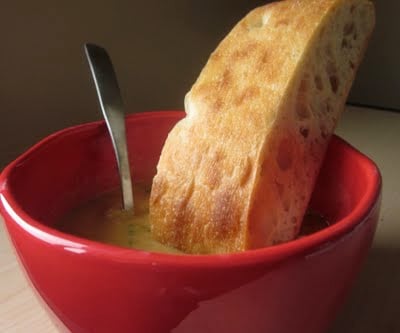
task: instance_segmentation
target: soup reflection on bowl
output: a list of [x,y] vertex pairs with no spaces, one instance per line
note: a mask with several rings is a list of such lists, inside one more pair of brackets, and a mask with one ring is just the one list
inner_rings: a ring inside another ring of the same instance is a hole
[[148,193],[163,143],[174,124],[185,115],[181,112],[168,111],[137,114],[127,117],[128,143],[137,204],[136,216],[119,209],[118,174],[110,140],[104,122],[98,122],[70,128],[47,137],[4,169],[0,178],[0,209],[20,262],[35,289],[49,309],[67,329],[73,332],[276,332],[288,333],[297,332],[322,333],[329,326],[361,267],[372,241],[379,215],[381,184],[379,171],[373,162],[339,138],[333,137],[310,204],[310,215],[302,236],[291,242],[261,249],[221,255],[183,255],[174,249],[166,248],[151,238],[146,217]]

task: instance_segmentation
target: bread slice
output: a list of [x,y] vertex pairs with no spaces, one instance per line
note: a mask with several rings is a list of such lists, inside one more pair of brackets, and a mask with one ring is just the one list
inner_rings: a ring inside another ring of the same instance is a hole
[[188,253],[224,253],[262,247],[294,239],[298,233],[330,138],[345,104],[346,99],[375,23],[374,6],[370,0],[285,0],[255,9],[236,25],[211,56],[185,100],[186,117],[177,124],[170,133],[164,146],[153,183],[150,202],[150,217],[153,236],[158,240]]

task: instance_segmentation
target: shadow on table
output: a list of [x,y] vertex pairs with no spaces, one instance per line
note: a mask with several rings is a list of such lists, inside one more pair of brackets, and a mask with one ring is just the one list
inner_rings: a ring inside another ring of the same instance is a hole
[[346,304],[339,314],[337,319],[329,333],[396,333],[400,332],[400,243],[397,248],[389,248],[376,247],[371,249],[369,256],[359,278],[354,287]]

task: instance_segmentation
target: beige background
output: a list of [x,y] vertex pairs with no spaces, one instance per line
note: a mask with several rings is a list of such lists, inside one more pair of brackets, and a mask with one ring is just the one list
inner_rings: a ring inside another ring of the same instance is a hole
[[[182,108],[183,97],[219,40],[227,33],[234,23],[250,9],[266,2],[258,0],[229,0],[203,1],[177,0],[119,1],[91,0],[83,1],[18,0],[1,2],[0,10],[0,168],[42,137],[60,128],[100,118],[95,92],[91,83],[86,62],[83,56],[82,43],[89,41],[104,45],[110,52],[114,62],[128,112],[156,109]],[[400,2],[392,0],[377,1],[378,13],[378,27],[350,99],[353,102],[400,109],[400,94],[396,93],[400,85],[400,66],[396,63],[400,56],[400,49],[397,12],[400,12]]]

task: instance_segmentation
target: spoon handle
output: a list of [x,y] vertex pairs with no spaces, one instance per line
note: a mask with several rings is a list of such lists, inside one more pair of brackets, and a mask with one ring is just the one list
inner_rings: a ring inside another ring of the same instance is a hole
[[85,44],[84,48],[96,88],[97,93],[100,106],[108,128],[112,141],[116,157],[120,178],[122,191],[123,205],[125,210],[133,210],[134,208],[132,185],[129,163],[126,139],[125,118],[123,108],[123,104],[115,72],[110,58],[105,49],[93,44]]

